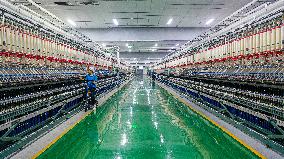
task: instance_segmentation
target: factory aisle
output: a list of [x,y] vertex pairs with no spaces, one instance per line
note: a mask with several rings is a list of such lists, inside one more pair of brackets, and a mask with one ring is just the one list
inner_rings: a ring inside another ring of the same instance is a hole
[[193,112],[189,108],[178,101],[157,86],[153,86],[150,80],[145,77],[143,78],[137,78],[126,88],[122,90],[101,107],[97,109],[96,113],[91,114],[82,121],[42,154],[38,157],[43,159],[52,158],[64,158],[68,159],[83,158],[94,158],[98,159],[115,158],[119,159],[130,158],[136,158],[140,159],[151,158],[216,158],[237,158],[257,158],[257,156],[209,122]]

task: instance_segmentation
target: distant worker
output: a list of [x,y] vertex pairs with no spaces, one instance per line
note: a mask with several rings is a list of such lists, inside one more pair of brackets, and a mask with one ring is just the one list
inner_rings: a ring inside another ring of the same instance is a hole
[[87,103],[85,105],[85,111],[89,110],[90,109],[99,103],[97,102],[96,97],[96,86],[95,82],[98,81],[98,78],[94,72],[94,68],[93,67],[89,68],[88,66],[87,70],[87,74],[83,80],[85,80],[87,82],[86,89],[86,99]]
[[156,79],[156,73],[153,71],[152,70],[151,77],[152,75],[152,80],[155,81]]
[[119,86],[120,78],[120,74],[118,68],[117,70],[116,76],[117,80],[117,86]]
[[152,83],[152,88],[154,89],[155,86],[156,74],[153,70],[151,73]]

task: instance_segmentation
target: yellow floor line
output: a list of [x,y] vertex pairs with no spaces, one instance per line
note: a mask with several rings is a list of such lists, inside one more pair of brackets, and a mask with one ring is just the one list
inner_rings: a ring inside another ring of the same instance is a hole
[[178,99],[183,103],[186,105],[192,110],[204,118],[209,121],[216,126],[233,138],[245,147],[251,151],[259,157],[263,159],[266,159],[266,157],[264,156],[259,152],[253,148],[244,141],[240,139],[233,134],[228,130],[214,121],[212,119],[201,112],[197,110],[194,109],[187,101],[180,97],[175,94],[172,93],[168,91],[171,94]]
[[75,127],[78,123],[91,113],[93,111],[88,111],[90,112],[87,112],[81,117],[72,125],[70,126],[66,129],[58,136],[51,142],[46,146],[35,154],[32,158],[33,159],[37,158],[39,156],[44,152],[56,142],[70,130]]

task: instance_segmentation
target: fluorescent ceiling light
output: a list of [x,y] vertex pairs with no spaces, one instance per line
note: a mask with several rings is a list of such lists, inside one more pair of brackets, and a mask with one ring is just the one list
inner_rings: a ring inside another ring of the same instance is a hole
[[73,26],[76,26],[76,23],[70,19],[66,20],[69,21],[67,22]]
[[117,19],[113,19],[113,23],[116,25],[119,25]]
[[172,18],[168,20],[167,25],[170,25],[172,23],[173,19]]
[[159,45],[156,43],[155,46],[156,47]]
[[206,25],[208,25],[212,23],[215,19],[209,19],[206,23]]

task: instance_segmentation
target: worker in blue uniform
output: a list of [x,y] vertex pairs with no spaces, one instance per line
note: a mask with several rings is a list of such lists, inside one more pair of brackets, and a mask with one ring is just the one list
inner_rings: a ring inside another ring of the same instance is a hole
[[85,111],[86,111],[98,104],[97,100],[96,99],[96,86],[95,82],[98,81],[98,78],[94,72],[94,70],[93,69],[88,67],[87,70],[87,75],[86,75],[84,80],[87,82],[86,89],[86,99],[87,103],[85,105]]

